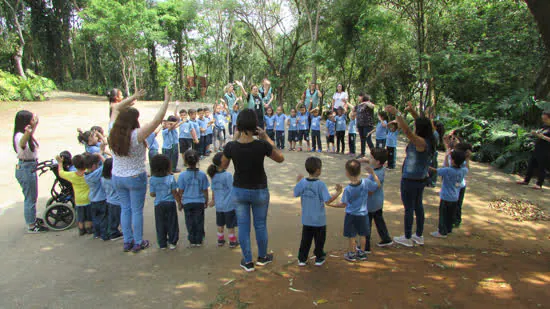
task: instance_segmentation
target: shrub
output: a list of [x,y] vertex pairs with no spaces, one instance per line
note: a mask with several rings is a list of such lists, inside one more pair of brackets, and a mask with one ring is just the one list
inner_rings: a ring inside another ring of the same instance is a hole
[[4,71],[0,70],[0,101],[41,101],[45,100],[45,94],[56,89],[55,83],[50,79],[37,75],[30,70],[26,70],[27,80]]

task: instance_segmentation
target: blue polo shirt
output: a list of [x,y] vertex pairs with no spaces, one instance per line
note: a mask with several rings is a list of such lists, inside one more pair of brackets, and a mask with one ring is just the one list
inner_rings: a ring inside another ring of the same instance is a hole
[[298,130],[298,126],[297,121],[298,119],[299,118],[290,116],[288,119],[290,125],[288,131],[296,131]]
[[99,153],[101,152],[101,143],[98,142],[98,143],[94,145],[90,145],[86,144],[85,147],[85,152],[92,154]]
[[348,134],[355,134],[357,133],[356,128],[356,119],[352,119],[354,120],[350,120],[348,127]]
[[157,206],[163,202],[175,202],[174,196],[171,192],[177,189],[176,181],[173,175],[166,175],[168,176],[160,177],[152,176],[150,179],[150,183],[149,185],[150,189],[150,193],[154,193],[155,195],[154,205]]
[[[387,125],[387,121],[384,120],[383,122],[378,122],[377,126],[376,127],[376,139],[379,140],[385,140],[387,135],[388,130]],[[386,126],[385,128],[383,125],[384,123]]]
[[274,130],[274,128],[276,117],[275,115],[269,116],[265,115],[264,118],[264,119],[266,126],[266,130]]
[[303,114],[299,112],[297,113],[298,123],[298,130],[302,130],[302,131],[310,129],[309,128],[309,121],[308,123],[309,115],[309,111],[308,113],[307,111]]
[[220,112],[222,113],[218,113],[214,114],[215,124],[216,128],[222,130],[225,128],[226,123],[226,119],[227,115],[225,112]]
[[[197,123],[199,127],[200,135],[198,136],[206,136],[207,134],[207,130],[206,132],[208,122],[206,117],[203,117],[203,119],[197,119]],[[205,130],[203,133],[201,129],[203,129]]]
[[397,142],[398,132],[397,130],[393,132],[388,130],[386,140],[386,146],[389,147],[397,147]]
[[317,227],[326,225],[325,203],[330,200],[331,196],[325,183],[317,179],[309,179],[305,178],[296,184],[294,191],[294,197],[301,197],[302,215],[302,224],[306,226],[313,226]]
[[284,114],[279,114],[281,115],[275,115],[275,130],[278,131],[285,131],[285,122],[287,118],[288,117]]
[[190,168],[180,174],[177,183],[177,187],[181,190],[183,190],[182,204],[199,203],[205,203],[205,199],[203,191],[209,189],[209,183],[207,177],[205,173],[197,169],[192,169]]
[[[192,139],[192,130],[195,130],[193,122],[189,121],[186,122],[180,125],[180,138],[185,139]],[[198,133],[197,136],[200,136]]]
[[117,192],[112,183],[112,179],[108,179],[103,177],[101,179],[101,183],[104,190],[106,194],[106,199],[107,203],[114,205],[120,206],[121,204],[120,198]]
[[378,187],[377,183],[367,178],[361,179],[361,183],[356,185],[350,184],[345,188],[341,201],[342,203],[346,204],[346,213],[357,216],[366,216],[368,213],[368,208],[367,203],[368,197],[368,193],[375,191]]
[[441,200],[452,202],[458,201],[459,197],[459,193],[462,187],[462,183],[468,171],[468,169],[464,167],[461,168],[447,167],[437,169],[438,175],[442,177],[442,184],[440,192],[440,196]]
[[152,150],[157,150],[159,149],[159,145],[156,139],[156,135],[155,132],[153,132],[147,137],[146,142],[147,144],[149,149]]
[[205,115],[204,119],[206,120],[206,135],[213,134],[213,129],[212,125],[208,124],[214,119],[211,116],[207,117]]
[[178,135],[176,131],[174,130],[164,129],[162,130],[163,140],[163,149],[171,149],[173,144],[178,144]]
[[231,113],[231,117],[232,125],[235,126],[236,126],[238,116],[240,112],[241,111],[233,111],[232,109]]
[[346,116],[344,115],[340,116],[335,116],[336,126],[336,131],[345,131],[346,129]]
[[316,116],[312,116],[311,119],[311,130],[316,131],[320,131],[321,118],[320,116],[314,117]]
[[212,189],[214,197],[216,210],[218,212],[227,212],[235,210],[235,205],[231,201],[231,191],[233,187],[233,175],[226,171],[216,173],[212,179]]
[[[385,167],[380,168],[373,170],[381,183],[380,187],[375,190],[372,194],[368,196],[367,203],[369,213],[375,212],[383,208],[384,200],[384,187],[385,171]],[[371,174],[368,179],[374,182],[374,178]]]
[[329,119],[327,119],[326,124],[327,131],[329,136],[331,136],[335,135],[335,122]]
[[103,188],[101,183],[101,179],[103,171],[103,166],[100,167],[93,171],[89,173],[85,173],[84,178],[86,183],[87,183],[90,190],[89,195],[90,202],[98,202],[105,201],[107,196]]

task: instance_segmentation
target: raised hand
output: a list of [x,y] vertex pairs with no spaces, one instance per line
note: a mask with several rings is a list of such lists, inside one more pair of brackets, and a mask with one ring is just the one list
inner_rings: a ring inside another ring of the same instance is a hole
[[343,188],[341,184],[336,184],[335,186],[335,190],[339,193],[341,193],[343,190]]
[[394,106],[390,105],[387,105],[385,108],[386,112],[387,112],[393,115],[397,114],[397,110]]
[[296,180],[296,182],[300,182],[304,177],[304,175],[300,174],[298,174]]
[[366,165],[365,168],[366,172],[372,175],[373,173],[374,175],[374,170],[370,164],[368,165]]

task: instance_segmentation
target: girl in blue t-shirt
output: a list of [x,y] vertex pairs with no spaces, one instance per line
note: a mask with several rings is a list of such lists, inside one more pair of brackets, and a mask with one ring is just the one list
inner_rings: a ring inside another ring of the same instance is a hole
[[350,121],[348,127],[348,141],[350,150],[349,155],[351,156],[355,156],[356,152],[356,137],[357,133],[356,124],[356,113],[357,112],[353,111],[350,114]]
[[296,144],[298,137],[298,121],[296,109],[292,108],[290,113],[290,117],[287,118],[289,124],[288,129],[288,140],[290,145],[289,147],[289,151],[295,151]]
[[386,146],[386,140],[388,129],[387,115],[385,111],[380,111],[378,114],[379,121],[375,128],[376,134],[376,148],[385,148]]
[[274,114],[273,108],[270,106],[266,108],[266,114],[264,117],[264,121],[266,125],[266,132],[270,138],[271,140],[275,140],[275,125],[276,117]]
[[285,143],[285,126],[287,118],[287,117],[288,116],[283,113],[283,109],[280,105],[279,107],[278,105],[275,117],[276,142],[276,145],[278,149],[284,149]]
[[319,114],[319,110],[318,108],[314,108],[311,112],[312,116],[311,117],[311,128],[312,148],[311,152],[322,152],[321,133],[321,117]]
[[328,152],[334,153],[335,151],[334,141],[335,131],[335,124],[336,126],[334,112],[329,112],[329,114],[325,124],[326,128],[327,149],[327,153]]
[[340,106],[337,110],[337,115],[335,116],[336,132],[336,152],[339,153],[340,151],[340,145],[342,146],[341,151],[343,155],[345,151],[345,140],[346,124],[346,120],[347,116],[344,113],[344,108]]
[[233,108],[231,111],[231,122],[232,130],[230,130],[230,138],[233,139],[233,134],[237,132],[238,131],[237,128],[236,123],[237,125],[237,119],[240,112],[239,105],[239,103],[235,103],[233,106]]
[[222,151],[225,144],[225,129],[227,118],[228,112],[227,108],[224,104],[220,103],[220,104],[215,105],[213,119],[214,117],[214,131],[213,129],[214,137],[214,152]]

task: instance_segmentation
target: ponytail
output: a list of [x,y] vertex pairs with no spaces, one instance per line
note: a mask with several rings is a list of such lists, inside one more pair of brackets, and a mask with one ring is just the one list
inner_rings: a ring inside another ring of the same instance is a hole
[[214,156],[212,160],[212,164],[208,167],[207,172],[207,173],[211,179],[218,173],[218,167],[222,166],[221,165],[221,161],[223,154],[224,153],[219,152]]
[[88,131],[84,132],[78,132],[78,134],[77,138],[78,142],[84,145],[88,145],[88,141],[92,133],[91,131]]

